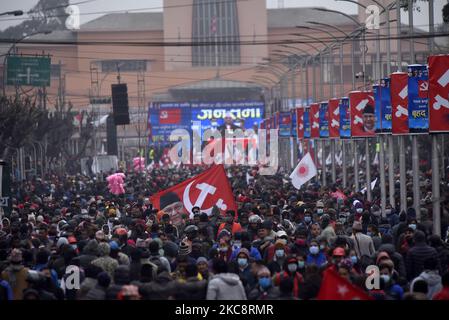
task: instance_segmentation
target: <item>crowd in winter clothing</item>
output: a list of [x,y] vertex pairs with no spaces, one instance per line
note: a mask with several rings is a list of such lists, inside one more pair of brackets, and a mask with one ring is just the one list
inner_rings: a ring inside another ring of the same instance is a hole
[[[407,198],[409,209],[402,211],[389,205],[382,212],[375,189],[373,202],[367,201],[364,194],[350,189],[339,189],[339,183],[324,188],[314,181],[301,190],[294,189],[282,173],[272,176],[259,176],[257,168],[233,167],[226,169],[239,207],[237,212],[230,210],[223,214],[217,209],[209,215],[194,207],[191,219],[187,213],[180,225],[173,225],[168,214],[153,206],[149,196],[199,173],[205,168],[157,168],[146,174],[127,173],[124,195],[116,196],[109,193],[104,175],[94,177],[49,175],[42,179],[36,178],[25,181],[14,181],[12,188],[12,210],[3,212],[0,227],[0,300],[116,300],[135,299],[218,300],[227,299],[246,300],[279,299],[305,300],[316,299],[321,287],[323,271],[331,268],[348,281],[378,300],[449,300],[449,248],[446,234],[449,217],[449,191],[443,188],[441,237],[433,233],[431,199],[422,199],[419,220],[412,207],[413,199]],[[374,290],[365,288],[366,267],[376,265],[380,273],[380,287]]]

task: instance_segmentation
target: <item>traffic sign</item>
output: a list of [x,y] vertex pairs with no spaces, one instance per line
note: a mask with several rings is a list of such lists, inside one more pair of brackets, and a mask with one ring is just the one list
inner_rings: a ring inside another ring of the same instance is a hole
[[50,86],[51,60],[49,57],[31,57],[11,56],[7,56],[7,85],[14,85],[45,86]]

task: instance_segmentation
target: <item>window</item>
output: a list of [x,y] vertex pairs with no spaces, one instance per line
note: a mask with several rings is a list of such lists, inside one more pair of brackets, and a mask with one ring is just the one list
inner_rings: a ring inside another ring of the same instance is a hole
[[101,70],[103,73],[110,72],[117,72],[119,66],[121,72],[130,72],[147,71],[147,61],[145,60],[104,60],[102,61],[101,62]]
[[51,64],[51,77],[59,77],[61,73],[61,65],[57,64]]
[[236,0],[193,0],[192,37],[194,43],[214,42],[223,43],[219,45],[194,45],[192,49],[192,66],[218,66],[235,65],[240,64],[240,48],[238,44],[239,38],[239,31],[237,7]]

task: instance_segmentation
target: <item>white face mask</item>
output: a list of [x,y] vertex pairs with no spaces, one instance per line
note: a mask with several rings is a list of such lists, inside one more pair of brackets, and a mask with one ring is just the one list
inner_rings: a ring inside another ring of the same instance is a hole
[[298,265],[296,264],[288,264],[288,267],[287,265],[289,272],[296,272],[296,271],[298,267]]

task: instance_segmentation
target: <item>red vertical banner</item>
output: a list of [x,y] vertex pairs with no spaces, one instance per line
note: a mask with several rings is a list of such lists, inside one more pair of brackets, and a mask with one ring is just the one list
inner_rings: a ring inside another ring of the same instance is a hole
[[374,97],[372,91],[353,91],[349,93],[350,119],[351,117],[351,137],[371,137],[375,136],[375,118]]
[[304,137],[304,109],[302,108],[296,108],[296,120],[297,138],[299,139],[303,139]]
[[330,99],[328,103],[328,108],[329,130],[329,137],[332,138],[339,138],[340,136],[340,112],[339,105],[340,99],[337,99],[333,98],[335,99]]
[[313,139],[316,138],[320,138],[319,123],[319,112],[320,106],[318,103],[314,103],[310,105],[310,109],[309,114],[311,129],[311,137],[309,137]]
[[429,132],[449,132],[449,59],[449,55],[438,55],[436,56],[430,56],[428,60],[429,66]]
[[404,72],[396,72],[391,74],[390,91],[391,95],[392,115],[392,134],[409,134],[408,116],[409,118],[408,109],[408,74]]

